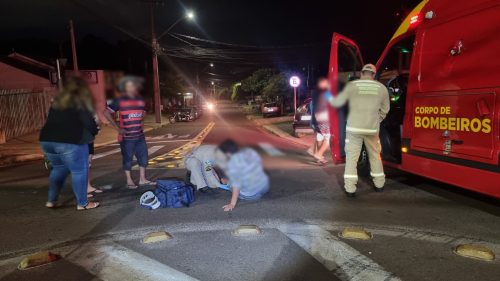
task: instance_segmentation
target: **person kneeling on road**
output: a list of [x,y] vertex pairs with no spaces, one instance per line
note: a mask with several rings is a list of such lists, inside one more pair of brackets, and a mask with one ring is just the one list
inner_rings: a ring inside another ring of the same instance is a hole
[[198,191],[205,193],[211,189],[209,188],[219,188],[221,185],[221,180],[217,172],[217,168],[224,164],[217,160],[216,154],[225,154],[219,150],[222,148],[215,145],[201,145],[193,150],[193,151],[185,157],[185,166],[188,171],[188,173],[186,181],[194,185]]
[[221,185],[220,188],[231,191],[232,195],[230,203],[224,206],[223,207],[224,211],[230,211],[234,209],[237,203],[238,199],[245,200],[258,200],[269,191],[269,178],[265,173],[262,164],[262,160],[256,151],[250,148],[244,148],[240,150],[235,142],[231,140],[225,140],[219,147],[223,155],[218,155],[219,157],[223,157],[222,163],[228,163],[223,168],[225,173],[228,178],[228,185]]

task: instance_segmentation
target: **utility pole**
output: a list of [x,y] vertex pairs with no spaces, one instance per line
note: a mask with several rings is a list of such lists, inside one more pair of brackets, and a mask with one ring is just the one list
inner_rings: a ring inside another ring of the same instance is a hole
[[155,119],[156,123],[161,123],[161,106],[160,89],[159,81],[158,58],[158,53],[160,49],[157,40],[155,31],[154,10],[153,5],[155,1],[150,1],[150,11],[151,23],[152,45],[152,61],[153,79],[154,101],[155,115]]
[[78,64],[76,49],[75,35],[74,30],[73,22],[71,19],[69,22],[70,32],[70,36],[72,52],[73,65],[73,69],[76,75],[79,71]]

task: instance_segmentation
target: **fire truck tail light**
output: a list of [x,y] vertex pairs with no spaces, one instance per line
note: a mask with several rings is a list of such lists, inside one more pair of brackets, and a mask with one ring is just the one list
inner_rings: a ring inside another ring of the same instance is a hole
[[402,147],[401,150],[403,153],[407,153],[408,152],[408,148],[406,147]]

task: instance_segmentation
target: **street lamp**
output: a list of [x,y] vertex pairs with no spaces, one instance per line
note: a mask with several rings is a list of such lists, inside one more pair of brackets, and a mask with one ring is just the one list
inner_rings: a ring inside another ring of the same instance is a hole
[[211,81],[211,84],[213,88],[212,99],[215,97],[215,82],[213,81]]
[[213,63],[212,63],[210,63],[210,67],[212,67],[213,69],[214,65]]
[[153,79],[154,102],[155,114],[155,119],[156,123],[161,123],[161,104],[159,78],[158,55],[161,51],[159,40],[180,22],[184,19],[194,19],[194,14],[192,11],[188,12],[182,17],[175,22],[157,38],[155,30],[153,6],[154,0],[151,0],[150,3],[151,24],[152,40],[152,57]]
[[171,30],[179,23],[183,20],[187,19],[188,20],[194,20],[195,16],[195,15],[193,11],[187,11],[185,15],[181,17],[176,21],[168,28],[159,36],[158,36],[157,40],[159,40]]

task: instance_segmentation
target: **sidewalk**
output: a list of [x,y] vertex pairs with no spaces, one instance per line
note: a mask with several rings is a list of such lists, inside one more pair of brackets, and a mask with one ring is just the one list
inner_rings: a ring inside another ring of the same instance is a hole
[[[39,132],[35,132],[8,141],[4,144],[0,144],[0,167],[3,167],[29,161],[38,160],[43,159],[43,154],[38,141]],[[104,126],[95,138],[95,148],[117,142],[117,131],[108,126]],[[155,123],[155,119],[153,114],[151,114],[146,116],[145,120],[144,131],[147,132],[162,127],[168,123],[168,119],[164,116],[161,124]]]
[[284,116],[269,118],[263,118],[257,115],[246,115],[247,119],[251,120],[258,126],[264,128],[268,132],[278,136],[287,140],[303,146],[310,147],[313,143],[314,139],[314,135],[307,135],[303,137],[299,138],[293,136],[289,133],[279,127],[278,124],[281,123],[290,122],[290,127],[293,120],[293,116]]

